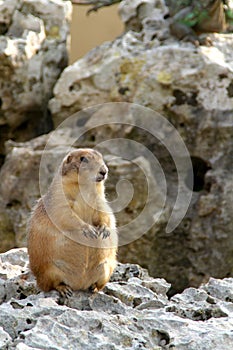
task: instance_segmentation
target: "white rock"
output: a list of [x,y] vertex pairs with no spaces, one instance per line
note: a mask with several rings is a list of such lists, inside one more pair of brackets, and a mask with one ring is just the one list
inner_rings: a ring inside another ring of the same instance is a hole
[[7,349],[7,347],[8,349],[11,343],[11,338],[8,333],[4,331],[2,327],[0,327],[0,348],[3,350]]
[[0,155],[4,155],[4,141],[10,138],[26,140],[44,132],[48,132],[51,128],[51,119],[47,113],[47,104],[52,95],[52,89],[63,68],[66,66],[68,61],[67,46],[69,34],[69,25],[71,18],[71,2],[59,0],[21,0],[17,1],[13,0],[0,1],[0,63],[1,67],[0,76],[0,83],[1,87],[0,96],[0,125],[4,128],[0,142]]
[[[233,286],[233,279],[217,280],[211,280],[199,289],[190,288],[168,300],[166,293],[169,286],[164,280],[149,277],[147,272],[137,265],[125,264],[119,264],[114,273],[113,278],[102,292],[94,294],[83,291],[74,293],[72,297],[65,300],[65,305],[59,305],[62,301],[57,292],[41,293],[36,292],[34,279],[30,274],[24,279],[25,283],[21,283],[22,278],[21,267],[16,265],[16,260],[27,263],[27,255],[25,249],[10,251],[0,256],[5,268],[6,275],[10,276],[12,269],[16,267],[15,277],[9,277],[9,282],[15,285],[13,295],[0,303],[0,349],[21,350],[48,349],[69,350],[82,349],[86,350],[99,349],[103,350],[164,349],[172,348],[186,350],[222,349],[223,343],[225,349],[231,349],[233,345],[233,308],[228,306],[232,302],[224,297]],[[29,278],[34,287],[29,294],[28,288]],[[21,294],[17,293],[20,286]],[[217,292],[217,296],[211,296]]]

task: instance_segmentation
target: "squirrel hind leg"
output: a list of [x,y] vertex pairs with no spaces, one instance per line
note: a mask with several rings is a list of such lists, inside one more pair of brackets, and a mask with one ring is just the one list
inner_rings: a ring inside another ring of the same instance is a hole
[[116,262],[114,259],[111,263],[110,260],[108,263],[106,262],[103,263],[98,266],[99,277],[97,281],[91,285],[90,290],[95,293],[103,289],[105,286],[109,281],[116,264]]
[[43,274],[42,272],[38,275],[37,273],[37,283],[40,289],[41,289],[46,292],[53,290],[57,290],[62,297],[68,297],[72,295],[72,289],[69,285],[64,282],[64,278],[63,274],[57,267],[53,266],[47,266],[44,269]]
[[60,294],[63,298],[68,298],[72,296],[73,292],[73,290],[67,285],[63,282],[60,283],[60,284],[55,287],[55,288]]
[[105,286],[107,282],[107,281],[101,284],[97,283],[92,284],[88,289],[88,291],[92,293],[96,293],[103,289]]

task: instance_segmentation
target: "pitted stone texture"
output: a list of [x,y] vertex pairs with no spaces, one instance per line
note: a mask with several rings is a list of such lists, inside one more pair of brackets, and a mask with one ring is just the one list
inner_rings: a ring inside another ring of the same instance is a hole
[[[119,114],[119,124],[110,127],[106,125],[95,131],[93,127],[93,117],[104,123],[111,112],[107,105],[97,108],[93,116],[88,109],[79,114],[77,122],[81,132],[89,129],[89,134],[84,133],[78,143],[74,142],[76,129],[66,128],[49,148],[45,176],[40,180],[46,187],[53,175],[54,165],[62,152],[59,148],[59,142],[63,146],[69,145],[93,147],[108,139],[120,138],[131,139],[148,148],[157,159],[166,177],[167,192],[166,205],[162,207],[161,184],[156,178],[154,191],[150,191],[153,207],[145,222],[162,210],[161,218],[146,234],[142,228],[142,220],[137,229],[143,237],[119,249],[119,259],[123,262],[138,263],[149,269],[151,275],[165,278],[173,284],[170,295],[189,286],[198,286],[211,276],[220,278],[233,275],[233,243],[231,235],[233,228],[232,216],[233,204],[232,169],[233,135],[232,49],[233,39],[231,34],[212,34],[213,47],[195,47],[190,43],[180,42],[169,36],[167,21],[161,19],[167,11],[163,1],[143,0],[134,0],[121,2],[121,11],[128,26],[126,32],[112,43],[106,43],[90,52],[83,58],[65,69],[54,89],[54,96],[49,103],[55,126],[74,113],[88,106],[105,102],[131,102],[148,107],[159,112],[171,122],[184,140],[192,158],[194,173],[194,188],[190,186],[189,178],[192,168],[185,172],[184,188],[193,189],[193,196],[190,208],[179,226],[169,234],[164,231],[177,196],[177,169],[169,152],[160,142],[144,130],[140,131],[132,126],[133,116],[123,112]],[[25,224],[33,201],[39,197],[37,168],[46,136],[29,144],[17,144],[14,151],[9,149],[8,156],[1,172],[1,192],[4,196],[4,205],[0,212],[4,219],[4,232],[10,232],[10,247],[25,244]],[[146,195],[146,189],[142,174],[137,171],[136,165],[118,157],[114,159],[108,155],[121,155],[122,141],[117,144],[112,143],[105,147],[99,146],[110,166],[110,173],[107,191],[113,200],[116,195],[116,182],[125,178],[132,182],[138,193],[128,206],[118,214],[118,224],[131,222],[143,207]],[[156,177],[157,173],[145,157],[141,159],[141,149],[138,156],[140,161],[148,170],[149,177]],[[175,148],[173,135],[167,135],[159,128],[163,141]],[[134,230],[128,230],[127,235],[134,235]],[[16,237],[12,239],[12,225]],[[10,219],[11,228],[5,228]],[[124,200],[126,191],[121,191]],[[187,206],[185,201],[180,206]],[[137,30],[133,27],[136,22]],[[23,177],[26,173],[28,180]]]
[[0,155],[4,155],[4,141],[11,138],[15,140],[27,140],[37,135],[51,130],[52,124],[47,108],[48,101],[52,95],[52,90],[55,83],[61,72],[67,64],[67,41],[69,34],[69,25],[71,17],[71,2],[59,0],[7,0],[0,3],[0,81],[1,88],[0,95],[0,130],[1,134],[0,149]]
[[[94,349],[105,350],[164,349],[199,350],[212,349],[221,350],[223,345],[225,349],[231,349],[233,345],[233,336],[232,332],[233,320],[233,310],[231,301],[226,301],[224,297],[233,286],[233,279],[216,280],[212,279],[199,289],[191,288],[175,296],[169,301],[166,295],[169,285],[165,280],[151,278],[146,270],[137,265],[125,264],[119,264],[114,273],[113,278],[102,292],[94,294],[84,291],[76,292],[62,303],[58,293],[54,291],[47,293],[40,292],[36,289],[35,280],[27,269],[28,265],[27,251],[23,248],[10,251],[0,255],[1,264],[0,279],[0,293],[6,281],[1,274],[3,270],[12,286],[11,293],[13,294],[0,302],[0,339],[1,349],[19,350],[40,349],[52,349],[67,350],[84,349],[89,350]],[[207,305],[224,310],[224,314],[211,313],[207,319],[199,319],[189,316],[197,311],[205,316]],[[24,284],[21,285],[23,296],[18,294],[13,284],[17,285],[24,275]],[[28,287],[29,283],[35,287],[29,292]],[[139,299],[143,299],[142,303],[138,306]],[[215,297],[210,297],[211,293],[215,293]],[[25,269],[28,274],[25,278]]]
[[[127,246],[120,249],[119,256],[122,262],[138,263],[147,267],[152,275],[166,278],[175,287],[171,294],[190,286],[197,286],[211,276],[220,277],[233,276],[233,259],[232,255],[233,243],[231,235],[233,231],[232,213],[233,209],[233,178],[232,165],[233,143],[233,94],[232,90],[233,68],[231,55],[233,43],[232,34],[210,34],[214,46],[208,47],[202,46],[198,48],[189,43],[178,41],[169,35],[168,21],[162,19],[167,10],[163,1],[149,0],[121,1],[120,12],[123,20],[126,24],[126,32],[119,38],[94,49],[84,57],[64,70],[54,89],[54,96],[49,103],[54,122],[56,126],[74,113],[94,104],[109,102],[129,102],[148,107],[160,113],[172,123],[183,139],[191,156],[194,172],[194,188],[189,183],[190,168],[185,177],[185,186],[194,190],[191,206],[181,223],[170,235],[165,232],[168,215],[175,202],[177,194],[177,170],[170,154],[157,140],[143,130],[141,133],[133,127],[125,132],[125,136],[144,145],[150,149],[158,160],[166,176],[168,193],[163,220],[140,239]],[[83,144],[90,144],[94,146],[110,138],[118,137],[119,130],[110,130],[108,135],[104,127],[98,130],[92,139],[83,139]],[[119,114],[119,125],[129,121],[128,114]],[[173,144],[173,137],[167,137],[165,143]],[[92,120],[87,118],[83,123],[90,127]],[[129,222],[129,216],[124,212],[124,219]],[[104,121],[104,113],[98,117]]]
[[[13,234],[13,239],[12,246],[25,246],[26,242],[26,228],[29,215],[31,210],[37,201],[47,190],[63,158],[70,150],[71,145],[84,147],[84,142],[79,140],[79,144],[74,144],[74,138],[75,130],[68,128],[45,135],[24,143],[7,142],[6,147],[8,154],[5,162],[0,171],[1,180],[0,187],[0,197],[3,204],[3,216],[8,218],[6,230]],[[129,193],[124,187],[121,191],[120,206],[122,202],[126,204],[117,216],[119,225],[124,225],[128,220],[131,221],[143,208],[147,199],[147,181],[151,180],[154,190],[151,196],[151,203],[156,202],[156,208],[160,209],[163,205],[159,187],[157,185],[148,161],[143,156],[129,160],[114,162],[115,154],[111,155],[111,147],[105,148],[103,154],[109,168],[110,177],[107,183],[106,190],[109,200],[114,199],[116,188],[116,184],[120,181],[125,179],[125,175],[127,172],[127,178],[137,190],[133,196],[132,200],[128,201]],[[128,239],[134,240],[134,236],[126,235],[120,239],[121,243]],[[52,135],[52,141],[44,151],[44,146]],[[138,236],[143,230],[143,222],[140,231],[140,222],[137,227]],[[140,167],[141,164],[146,169],[146,173],[147,178]],[[151,220],[151,211],[147,213],[148,220]],[[42,155],[45,161],[41,163]],[[158,226],[162,223],[158,220]]]

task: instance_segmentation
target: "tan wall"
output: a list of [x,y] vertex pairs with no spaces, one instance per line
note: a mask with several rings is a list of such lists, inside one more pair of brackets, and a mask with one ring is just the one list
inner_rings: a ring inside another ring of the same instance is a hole
[[89,51],[89,50],[106,41],[112,40],[122,33],[123,29],[123,26],[117,12],[118,6],[116,5],[108,7],[101,9],[97,12],[86,15],[88,8],[87,6],[83,6],[73,5],[73,14],[71,28],[71,42],[70,63],[72,63]]

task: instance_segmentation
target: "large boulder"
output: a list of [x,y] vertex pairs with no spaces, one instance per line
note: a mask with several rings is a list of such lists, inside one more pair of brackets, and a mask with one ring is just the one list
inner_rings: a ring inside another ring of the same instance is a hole
[[[0,200],[4,222],[8,219],[8,234],[14,237],[14,239],[7,243],[11,245],[8,249],[16,246],[20,247],[25,246],[27,242],[26,233],[26,229],[31,210],[41,196],[40,185],[46,187],[51,181],[55,171],[57,159],[66,153],[66,149],[60,149],[60,143],[59,138],[55,141],[53,150],[47,154],[48,168],[45,177],[40,179],[39,176],[40,163],[44,148],[48,139],[48,135],[43,135],[26,143],[17,143],[13,141],[8,141],[6,145],[7,156],[3,165],[0,171],[2,180],[0,184]],[[5,246],[3,245],[0,249],[4,251]],[[62,136],[60,133],[58,137]]]
[[26,248],[12,250],[0,256],[0,349],[57,349],[61,350],[72,349],[83,349],[89,350],[96,349],[109,350],[124,349],[128,350],[137,349],[166,349],[193,350],[216,349],[229,349],[233,348],[233,338],[232,329],[233,325],[232,296],[233,278],[219,280],[211,278],[209,282],[198,289],[190,288],[168,300],[167,294],[170,285],[163,279],[155,279],[149,276],[146,270],[137,265],[129,264],[119,264],[114,273],[111,280],[101,292],[95,294],[81,291],[73,293],[73,296],[65,300],[60,298],[57,292],[43,293],[37,289],[34,278],[28,270],[28,258]]
[[[233,99],[232,84],[233,78],[231,50],[233,43],[232,34],[212,34],[213,47],[196,47],[190,43],[178,42],[169,35],[168,23],[164,18],[167,12],[162,0],[126,0],[121,3],[121,14],[127,28],[126,32],[112,43],[106,43],[92,51],[83,58],[64,70],[54,89],[54,95],[49,104],[55,127],[62,122],[49,146],[43,151],[49,136],[44,136],[25,144],[8,144],[7,157],[1,172],[1,195],[3,203],[2,209],[14,230],[16,245],[25,245],[25,225],[33,202],[40,196],[38,171],[42,155],[46,153],[43,176],[39,179],[44,192],[50,181],[58,162],[70,146],[97,146],[103,152],[110,167],[110,175],[107,184],[107,193],[115,209],[120,229],[123,225],[130,240],[119,249],[119,261],[137,263],[147,268],[153,276],[165,277],[172,285],[171,294],[188,286],[197,286],[211,276],[220,278],[233,275],[232,240],[233,224],[232,220],[233,198],[232,188],[233,116]],[[166,229],[173,208],[178,214],[189,206],[188,211],[179,225],[171,231]],[[185,166],[185,156],[181,154],[175,138],[175,130],[179,133],[187,146],[193,168]],[[176,203],[177,195],[192,190],[192,202],[184,200]],[[143,210],[148,197],[150,204],[148,214],[135,224],[134,220]],[[137,107],[137,103],[160,113],[151,114],[151,124],[146,122],[147,109]],[[110,101],[112,104],[83,110],[86,107]],[[134,103],[133,111],[118,102]],[[139,146],[127,146],[126,139],[136,141]],[[173,128],[162,122],[161,115],[173,124]],[[148,192],[148,178],[153,185],[153,190]],[[112,113],[118,122],[111,125]],[[82,110],[74,119],[67,117]],[[156,161],[151,161],[150,152],[154,155]],[[140,230],[142,237],[134,234]],[[151,133],[152,129],[156,129],[156,134]],[[190,178],[193,172],[193,185]],[[155,221],[153,228],[150,221]],[[148,223],[148,230],[143,230]],[[135,192],[132,196],[131,186]]]
[[[29,216],[32,209],[36,202],[47,190],[60,163],[71,147],[93,146],[88,141],[78,140],[75,141],[74,135],[81,129],[77,127],[75,128],[64,128],[39,137],[24,143],[18,143],[11,141],[6,142],[7,157],[0,171],[1,182],[0,185],[0,200],[2,211],[3,221],[5,229],[12,236],[13,240],[7,240],[7,236],[3,230],[2,234],[9,246],[2,245],[1,251],[17,246],[22,247],[27,244],[26,229]],[[109,168],[109,179],[106,184],[107,196],[116,214],[119,227],[126,225],[125,232],[120,237],[120,245],[125,244],[133,241],[143,235],[146,231],[144,222],[151,225],[151,216],[156,212],[162,212],[164,205],[164,198],[157,183],[156,178],[153,176],[149,161],[145,157],[135,152],[131,153],[131,159],[123,159],[119,155],[119,150],[116,143],[115,152],[108,144],[97,147],[97,149],[102,152]],[[144,208],[146,202],[148,202],[148,183],[153,188],[153,192],[150,197],[150,204],[147,211],[144,215],[142,222],[135,222],[134,227],[138,229],[132,232],[126,229],[128,224],[134,220]],[[157,221],[157,228],[164,224],[164,214]],[[117,129],[113,129],[114,134]]]
[[51,118],[47,108],[48,101],[52,96],[53,87],[61,72],[67,64],[68,60],[67,49],[67,41],[69,33],[69,25],[71,17],[71,2],[59,0],[5,0],[0,3],[0,82],[1,89],[0,94],[0,131],[1,135],[0,146],[0,155],[4,155],[4,141],[11,138],[20,141],[26,140],[51,130],[52,124]]
[[[179,290],[188,285],[197,286],[209,276],[223,277],[233,275],[232,240],[233,227],[232,216],[233,205],[232,170],[233,132],[233,91],[232,87],[233,75],[232,54],[233,38],[231,34],[210,34],[214,46],[208,47],[202,46],[196,47],[190,43],[180,42],[169,35],[168,21],[164,19],[167,13],[167,9],[162,0],[141,0],[129,1],[121,2],[120,11],[122,19],[126,25],[126,32],[120,37],[93,50],[83,58],[64,70],[54,89],[54,95],[49,104],[55,126],[57,126],[73,113],[93,104],[108,102],[130,102],[151,108],[160,113],[172,123],[183,139],[189,151],[193,167],[194,181],[193,187],[187,178],[186,184],[193,192],[193,199],[189,211],[179,226],[169,234],[164,230],[166,225],[151,231],[147,240],[145,235],[142,239],[120,249],[119,257],[124,261],[136,262],[148,267],[152,276],[164,276]],[[165,173],[168,186],[168,201],[174,204],[177,193],[177,172],[170,152],[147,133],[133,129],[126,136],[139,142],[152,151],[159,161]],[[101,142],[109,135],[100,131],[97,139],[92,135],[93,146]],[[124,126],[125,114],[119,114],[119,122]],[[167,136],[165,147],[170,142]],[[114,137],[111,131],[109,138]]]

